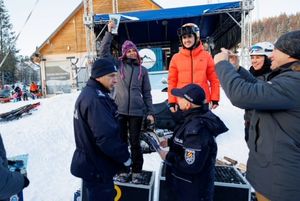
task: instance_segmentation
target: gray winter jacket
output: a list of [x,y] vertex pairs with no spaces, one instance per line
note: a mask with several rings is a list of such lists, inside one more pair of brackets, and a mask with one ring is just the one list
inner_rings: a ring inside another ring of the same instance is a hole
[[[119,71],[118,82],[115,88],[114,93],[114,97],[115,101],[118,106],[118,111],[120,114],[132,116],[142,116],[152,114],[154,114],[153,109],[152,102],[151,87],[148,72],[146,68],[142,66],[142,75],[141,79],[138,79],[139,71],[139,65],[132,63],[123,63],[125,70],[125,77],[126,78],[122,79]],[[117,66],[119,67],[123,64],[113,58],[110,52],[110,48],[113,37],[112,33],[106,32],[101,42],[99,50],[99,57],[105,57],[113,59]]]
[[18,193],[23,189],[24,183],[24,178],[20,173],[16,172],[10,172],[7,167],[7,163],[6,152],[3,143],[2,138],[0,133],[0,200],[7,200],[13,195]]
[[273,201],[300,201],[300,97],[299,89],[300,87],[300,62],[289,63],[282,66],[277,70],[270,73],[265,81],[254,79],[251,74],[246,80],[236,71],[233,66],[227,61],[222,61],[216,64],[216,70],[222,86],[226,94],[231,101],[233,105],[243,109],[253,109],[254,111],[250,121],[249,138],[248,142],[249,150],[249,156],[247,166],[247,177],[254,189]]

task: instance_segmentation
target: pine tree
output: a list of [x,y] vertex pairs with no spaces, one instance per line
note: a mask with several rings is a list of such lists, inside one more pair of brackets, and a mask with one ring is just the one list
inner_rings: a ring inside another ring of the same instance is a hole
[[15,75],[17,60],[16,52],[17,54],[17,52],[15,44],[15,34],[12,30],[12,25],[10,22],[9,15],[5,7],[3,0],[0,0],[0,63],[1,63],[5,56],[9,53],[9,54],[5,61],[0,69],[0,82],[2,82],[2,84],[11,84],[15,82],[16,80]]

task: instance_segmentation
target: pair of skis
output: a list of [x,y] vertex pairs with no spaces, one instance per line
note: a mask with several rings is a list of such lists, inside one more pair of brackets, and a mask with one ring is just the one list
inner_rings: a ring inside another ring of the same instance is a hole
[[31,110],[32,110],[41,104],[40,103],[39,101],[38,103],[30,104],[26,105],[21,107],[5,113],[0,114],[0,122],[5,121],[10,121],[16,119],[18,119],[24,116],[25,115],[30,115]]

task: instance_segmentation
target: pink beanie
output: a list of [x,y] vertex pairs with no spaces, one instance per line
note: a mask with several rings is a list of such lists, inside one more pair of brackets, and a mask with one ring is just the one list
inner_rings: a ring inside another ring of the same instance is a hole
[[138,50],[136,46],[132,41],[128,40],[127,40],[123,43],[122,48],[122,56],[118,58],[120,59],[118,60],[121,60],[121,76],[123,80],[125,76],[124,69],[124,65],[123,63],[126,58],[126,54],[130,49],[134,49],[137,53],[137,58],[140,70],[139,75],[139,79],[140,79],[142,75],[142,71],[141,64],[142,63]]

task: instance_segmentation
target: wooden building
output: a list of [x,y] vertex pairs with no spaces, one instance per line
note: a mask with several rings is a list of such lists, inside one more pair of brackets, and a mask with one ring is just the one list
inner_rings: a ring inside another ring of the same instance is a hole
[[[86,25],[84,23],[84,3],[81,3],[44,42],[35,52],[32,57],[33,61],[40,64],[41,68],[41,77],[43,94],[45,95],[49,94],[64,93],[71,92],[72,89],[80,89],[85,83],[89,76],[89,73],[87,69],[90,63],[88,58]],[[161,7],[151,0],[118,0],[118,5],[113,5],[116,2],[112,0],[93,0],[93,10],[95,14],[108,13],[112,13],[117,10],[119,12],[135,11],[161,9]]]

